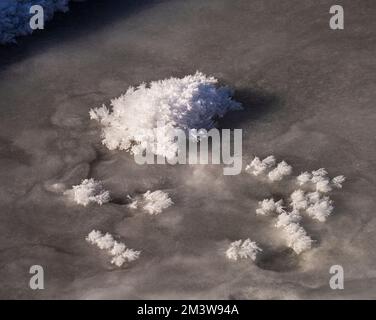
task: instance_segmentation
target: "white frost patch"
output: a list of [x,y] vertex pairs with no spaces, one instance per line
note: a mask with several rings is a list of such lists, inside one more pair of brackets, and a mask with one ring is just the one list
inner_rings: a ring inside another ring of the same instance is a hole
[[283,229],[286,235],[287,241],[287,245],[290,247],[298,254],[302,253],[304,251],[311,249],[313,240],[308,236],[304,228],[302,227],[297,223],[291,223],[286,226]]
[[180,129],[187,133],[191,129],[210,129],[214,127],[216,119],[224,116],[228,111],[241,109],[241,105],[231,99],[232,91],[225,87],[217,87],[218,80],[212,77],[208,77],[199,71],[193,75],[189,75],[183,78],[171,78],[159,81],[152,81],[150,85],[142,84],[136,88],[130,87],[126,92],[118,98],[111,100],[112,112],[105,106],[90,110],[90,118],[99,121],[102,126],[102,142],[111,150],[117,149],[126,150],[139,155],[146,150],[169,159],[174,158],[178,149],[175,129]]
[[262,251],[262,249],[257,246],[256,242],[251,241],[250,239],[245,239],[247,240],[239,240],[231,243],[229,247],[226,252],[226,254],[227,258],[231,260],[246,259],[250,258],[254,261],[255,261],[258,253]]
[[290,197],[291,199],[291,205],[294,210],[303,210],[307,209],[308,205],[308,201],[303,190],[298,189],[293,192]]
[[302,217],[300,216],[299,212],[295,211],[293,211],[289,213],[285,211],[278,215],[276,224],[275,225],[277,228],[286,227],[290,224],[292,223],[296,223],[300,221]]
[[283,202],[283,200],[282,199],[276,202],[272,198],[270,199],[263,199],[265,200],[259,202],[259,208],[256,209],[256,214],[259,215],[269,215],[276,212],[280,214],[283,210],[283,206],[282,208]]
[[332,212],[334,208],[333,205],[333,201],[329,199],[330,198],[326,196],[326,197],[321,198],[316,201],[309,206],[306,211],[309,216],[321,222],[325,222],[327,218]]
[[110,198],[109,191],[104,190],[102,183],[91,178],[92,179],[85,179],[78,185],[73,186],[71,190],[66,191],[65,194],[72,195],[75,202],[78,204],[85,206],[92,202],[96,203],[100,205],[109,202]]
[[342,175],[333,178],[332,180],[328,177],[328,173],[325,168],[320,168],[320,169],[312,171],[312,173],[304,172],[299,175],[296,179],[299,186],[305,186],[303,185],[313,184],[316,190],[321,193],[327,193],[331,191],[333,187],[336,188],[342,188],[342,183],[347,179]]
[[278,228],[282,228],[284,232],[287,242],[287,246],[291,248],[298,254],[302,253],[304,251],[311,249],[312,244],[313,240],[308,236],[304,228],[300,226],[299,221],[301,220],[301,216],[297,210],[293,210],[291,213],[285,212],[281,213],[278,217],[275,226]]
[[284,161],[283,161],[279,163],[278,163],[277,167],[270,171],[268,175],[269,179],[274,182],[275,181],[280,181],[286,176],[290,175],[292,172],[292,167],[289,165]]
[[282,161],[276,165],[276,161],[275,156],[271,155],[262,160],[258,157],[254,158],[251,163],[246,166],[245,171],[255,176],[258,176],[267,174],[269,180],[273,182],[277,181],[281,181],[284,177],[290,175],[292,172],[292,167],[284,161]]
[[268,168],[272,168],[275,164],[276,162],[275,157],[272,155],[267,157],[261,161],[258,157],[255,157],[250,164],[246,166],[245,170],[256,176],[263,174],[267,171]]
[[297,184],[301,186],[306,184],[310,182],[312,178],[312,174],[311,174],[307,172],[305,172],[301,173],[298,177],[297,175]]
[[128,196],[132,201],[128,206],[129,208],[134,209],[141,207],[151,215],[159,214],[165,209],[171,206],[173,202],[169,196],[169,194],[161,190],[158,190],[153,192],[149,191],[143,194],[142,198],[137,199],[133,199]]
[[97,245],[101,250],[105,250],[113,257],[111,263],[117,265],[115,266],[121,267],[124,263],[131,262],[139,258],[141,252],[131,249],[127,248],[125,244],[120,242],[115,241],[111,234],[107,233],[104,236],[101,231],[93,230],[88,235],[86,238],[86,241],[93,245]]
[[342,183],[344,183],[346,179],[345,176],[341,175],[339,176],[337,176],[332,179],[332,184],[334,187],[339,189],[342,188]]
[[[309,193],[301,189],[296,190],[290,195],[289,208],[289,212],[284,210],[282,199],[276,202],[272,199],[265,199],[259,203],[259,208],[256,209],[256,215],[270,215],[274,213],[278,213],[277,221],[275,225],[278,228],[282,228],[286,237],[287,245],[293,249],[298,254],[311,248],[313,240],[307,234],[305,230],[299,223],[302,218],[300,213],[304,211],[310,217],[321,222],[325,222],[334,209],[333,202],[326,194],[330,192],[334,188],[342,188],[342,184],[347,179],[342,175],[335,177],[331,180],[328,176],[328,172],[323,168],[310,172],[303,172],[296,177],[296,182],[301,188],[308,189],[307,186],[311,186]],[[275,158],[271,156],[261,161],[257,156],[246,168],[246,171],[256,176],[262,174],[266,174],[267,170],[275,165]],[[284,176],[290,175],[292,171],[292,167],[283,161],[268,173],[269,180],[274,181],[278,181],[282,180]],[[264,161],[270,158],[274,161],[268,162],[272,165],[267,165]]]
[[32,16],[29,12],[32,5],[41,5],[44,10],[45,21],[52,19],[54,12],[59,11],[64,12],[68,10],[68,5],[69,0],[21,0],[23,1],[15,0],[0,0],[0,43],[6,43],[15,42],[15,37],[32,33],[33,31],[28,24]]
[[291,206],[294,210],[298,211],[305,210],[308,215],[312,218],[322,222],[326,221],[327,217],[331,214],[334,208],[333,205],[333,201],[327,196],[322,196],[322,193],[318,191],[307,193],[299,189],[294,191],[290,196],[291,200]]

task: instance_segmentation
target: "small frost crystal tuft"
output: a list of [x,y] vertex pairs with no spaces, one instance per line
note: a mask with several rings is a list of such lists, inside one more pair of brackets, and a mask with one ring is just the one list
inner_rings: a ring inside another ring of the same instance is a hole
[[257,246],[256,242],[251,241],[250,239],[245,239],[247,240],[239,240],[231,243],[228,249],[227,248],[226,254],[227,258],[231,260],[246,259],[251,258],[254,262],[256,259],[257,253],[263,251]]
[[270,199],[264,199],[263,201],[259,202],[259,207],[260,208],[256,209],[256,214],[259,215],[267,215],[271,214],[275,212],[280,213],[283,211],[282,204],[283,204],[283,200],[282,199],[276,202],[272,198]]
[[333,205],[333,201],[328,198],[330,197],[324,196],[323,198],[322,194],[318,191],[311,192],[306,194],[301,189],[295,191],[290,195],[291,201],[291,206],[293,210],[298,211],[305,210],[308,215],[312,218],[322,222],[326,221],[326,219],[332,212],[334,208]]
[[300,214],[296,211],[293,211],[289,213],[287,212],[283,212],[279,215],[278,216],[277,221],[275,225],[277,228],[286,227],[290,224],[299,222],[301,219],[301,218]]
[[286,239],[288,248],[290,247],[298,254],[302,253],[302,252],[310,249],[312,245],[313,240],[309,237],[303,227],[300,226],[299,221],[302,220],[298,210],[293,209],[293,211],[289,213],[287,212],[282,212],[278,217],[276,222],[275,227],[283,229]]
[[178,149],[175,129],[180,129],[187,133],[191,129],[204,129],[209,130],[215,126],[215,120],[224,116],[228,111],[241,109],[241,105],[231,99],[232,92],[227,87],[217,87],[217,79],[207,76],[198,71],[193,75],[189,75],[183,78],[171,78],[159,81],[152,81],[150,85],[142,84],[136,88],[131,87],[121,96],[111,101],[112,111],[105,106],[90,110],[90,118],[99,121],[102,126],[102,142],[111,150],[117,149],[129,151],[139,156],[146,150],[169,159],[174,158]]
[[[282,205],[282,199],[276,202],[272,199],[265,199],[259,203],[259,208],[255,210],[257,215],[269,215],[275,212],[279,214],[275,226],[282,229],[288,245],[298,254],[311,248],[313,241],[300,224],[302,218],[300,213],[304,212],[310,217],[321,222],[325,222],[334,209],[333,202],[326,194],[330,192],[334,188],[341,188],[345,178],[342,174],[330,180],[328,173],[324,167],[310,172],[303,172],[296,177],[296,182],[302,189],[295,190],[291,193],[288,205],[290,212],[286,211]],[[266,161],[269,157],[262,161],[257,156],[245,169],[254,175],[266,174],[267,169],[275,165],[275,161],[274,156],[271,162]],[[292,170],[291,166],[284,161],[282,161],[273,169],[268,174],[270,181],[281,181],[283,177],[291,174]],[[238,244],[234,243],[234,247],[230,252],[233,256]],[[265,164],[270,162],[271,166]]]
[[332,183],[334,187],[339,188],[339,189],[342,188],[342,183],[344,183],[346,179],[345,176],[341,175],[339,176],[337,176],[332,179]]
[[311,181],[312,177],[312,174],[311,174],[307,172],[304,172],[300,174],[297,178],[297,184],[301,186],[306,184]]
[[280,181],[286,176],[290,175],[292,172],[292,167],[289,165],[284,161],[283,161],[279,163],[278,163],[277,167],[270,171],[268,175],[269,179],[274,182],[275,181]]
[[302,186],[311,183],[315,186],[316,191],[322,193],[327,193],[331,191],[333,187],[336,188],[342,188],[342,183],[347,179],[342,175],[335,177],[330,181],[329,176],[328,178],[328,173],[325,168],[320,168],[320,169],[312,171],[312,173],[305,172],[300,174],[296,179],[297,185]]
[[265,173],[266,170],[274,166],[276,161],[274,156],[272,155],[267,157],[261,161],[258,157],[255,157],[250,164],[246,166],[245,170],[256,176]]
[[307,209],[308,205],[308,202],[304,193],[304,191],[300,190],[296,190],[291,194],[290,199],[291,197],[291,205],[294,210],[303,210]]
[[159,214],[165,209],[171,206],[173,202],[169,196],[169,194],[160,190],[158,190],[153,192],[149,191],[143,194],[142,198],[138,199],[132,199],[130,196],[129,198],[133,201],[127,206],[132,209],[136,209],[140,206],[151,215]]
[[99,203],[97,204],[101,205],[110,201],[110,195],[108,191],[104,190],[102,183],[93,179],[85,179],[78,185],[73,186],[71,190],[65,192],[73,195],[73,198],[76,203],[85,206],[92,202]]
[[104,236],[100,231],[94,230],[90,232],[86,238],[86,241],[93,245],[97,245],[101,250],[107,250],[108,254],[109,254],[113,257],[111,263],[117,265],[115,266],[121,267],[124,263],[131,262],[139,258],[140,252],[132,249],[127,248],[125,244],[120,242],[115,241],[112,235],[107,232]]
[[309,237],[303,227],[302,227],[297,223],[291,223],[284,227],[284,231],[286,234],[287,241],[287,245],[290,247],[298,254],[302,253],[304,251],[311,249],[313,240]]
[[330,197],[323,197],[309,206],[306,211],[309,216],[321,222],[322,222],[326,221],[327,217],[331,214],[334,208],[333,205],[333,201],[328,198]]
[[246,166],[245,171],[255,176],[258,176],[267,174],[270,181],[274,182],[282,180],[286,176],[290,175],[292,172],[292,167],[284,161],[280,161],[275,168],[276,162],[275,156],[271,155],[262,160],[258,157],[254,158],[251,163]]
[[96,245],[102,250],[110,250],[114,245],[114,240],[111,234],[107,233],[105,235],[101,237],[96,241]]

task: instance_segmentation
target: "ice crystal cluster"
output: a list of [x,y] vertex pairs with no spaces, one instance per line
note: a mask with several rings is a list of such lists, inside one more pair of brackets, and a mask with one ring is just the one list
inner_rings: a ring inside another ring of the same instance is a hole
[[140,207],[151,215],[159,214],[165,209],[171,206],[174,203],[166,192],[159,190],[153,191],[155,192],[148,191],[142,195],[142,197],[137,199],[133,199],[129,197],[132,201],[128,206],[132,209],[136,209]]
[[91,178],[92,179],[86,179],[82,180],[81,184],[73,186],[71,190],[66,191],[66,194],[70,194],[73,196],[73,200],[78,204],[86,206],[90,203],[96,203],[100,205],[109,202],[110,198],[109,191],[104,189],[102,183]]
[[271,155],[262,160],[256,156],[250,164],[246,166],[245,170],[249,173],[255,176],[266,175],[271,182],[280,181],[286,176],[290,175],[292,172],[292,167],[284,161],[279,162],[276,166],[276,161],[275,157]]
[[328,193],[334,188],[338,188],[338,189],[342,188],[342,185],[345,180],[345,178],[343,175],[337,176],[331,179],[327,176],[327,171],[323,168],[310,172],[304,172],[299,175],[296,179],[299,186],[306,186],[313,185],[316,191],[323,193]]
[[30,7],[34,5],[41,5],[44,10],[45,21],[51,19],[55,11],[60,11],[64,12],[68,10],[67,3],[68,5],[69,0],[0,0],[0,43],[4,43],[15,42],[15,37],[32,33],[33,30],[29,27],[30,18],[33,16],[30,13]]
[[184,130],[188,137],[190,129],[212,129],[216,124],[216,119],[223,117],[228,111],[241,109],[241,105],[230,98],[232,93],[227,87],[219,87],[217,79],[207,76],[200,72],[180,78],[171,78],[159,81],[153,81],[149,85],[143,84],[137,87],[130,87],[126,93],[115,99],[111,100],[111,110],[104,105],[101,107],[90,110],[90,118],[99,121],[102,127],[102,142],[110,150],[118,149],[125,150],[137,155],[141,154],[146,150],[154,154],[171,159],[175,156],[179,148],[176,138],[176,129]]
[[262,251],[255,242],[251,241],[249,238],[245,240],[240,240],[232,242],[226,252],[226,254],[227,258],[231,260],[246,259],[250,258],[254,261],[255,261],[258,253]]
[[116,241],[111,234],[107,233],[103,235],[101,231],[96,230],[92,230],[86,238],[86,241],[93,245],[95,245],[102,250],[106,250],[108,254],[112,256],[111,263],[118,267],[120,267],[125,263],[131,262],[138,259],[141,252],[126,247],[124,243]]
[[[319,169],[311,172],[304,172],[296,177],[296,183],[300,188],[291,193],[288,203],[285,207],[282,199],[275,201],[273,198],[264,200],[259,202],[259,206],[256,210],[256,215],[268,215],[277,214],[277,221],[274,226],[283,230],[286,238],[287,245],[293,249],[298,254],[311,248],[313,241],[300,224],[302,212],[306,214],[310,217],[321,222],[325,222],[334,209],[333,202],[327,195],[334,188],[342,188],[345,177],[341,175],[330,179],[327,172],[323,167]],[[270,169],[276,164],[274,156],[269,156],[262,161],[257,157],[246,167],[246,171],[256,176],[264,174],[269,170],[268,176],[270,181],[278,181],[292,172],[292,168],[283,161],[281,166],[277,165],[274,169]],[[273,173],[274,170],[279,173]]]

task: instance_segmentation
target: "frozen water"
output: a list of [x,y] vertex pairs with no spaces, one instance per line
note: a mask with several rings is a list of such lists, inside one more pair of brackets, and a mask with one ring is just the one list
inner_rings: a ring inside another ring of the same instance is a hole
[[[136,5],[126,1],[92,1],[72,5],[62,19],[53,19],[43,32],[18,39],[18,45],[0,49],[0,143],[0,191],[0,258],[2,262],[0,294],[1,298],[245,298],[371,298],[375,288],[376,238],[375,201],[376,197],[375,166],[376,134],[374,104],[376,99],[375,80],[375,3],[368,2],[341,1],[348,13],[344,33],[329,30],[328,1],[266,0],[199,0],[143,1]],[[334,177],[343,173],[348,178],[342,189],[331,190],[336,209],[324,225],[307,217],[302,226],[318,245],[298,256],[283,243],[283,230],[272,227],[270,218],[254,215],[259,200],[287,198],[298,186],[295,181],[289,185],[285,180],[265,185],[246,173],[236,176],[223,176],[219,165],[137,165],[132,156],[123,151],[110,151],[101,144],[100,128],[88,118],[89,109],[99,106],[139,83],[192,74],[197,70],[213,76],[235,90],[234,99],[242,103],[245,110],[227,114],[219,123],[222,128],[243,128],[243,163],[249,163],[255,154],[263,158],[271,154],[293,166],[295,174],[323,167]],[[128,268],[112,272],[115,267],[82,239],[93,229],[105,230],[120,237],[131,248],[142,250],[142,257]],[[111,202],[100,206],[79,206],[68,201],[59,191],[78,184],[88,177],[102,182],[111,193]],[[162,190],[170,195],[175,204],[158,216],[135,213],[124,200],[126,195],[142,195],[148,190]],[[227,259],[224,253],[229,243],[249,237],[263,249],[254,263],[244,260],[234,262]],[[28,270],[33,263],[46,267],[46,289],[36,293],[28,288]],[[328,285],[330,265],[341,264],[345,272],[345,290],[332,291]]]

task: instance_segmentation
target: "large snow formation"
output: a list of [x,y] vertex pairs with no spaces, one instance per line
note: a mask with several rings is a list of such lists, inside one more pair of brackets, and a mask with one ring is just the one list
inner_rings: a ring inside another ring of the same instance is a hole
[[171,78],[159,81],[152,81],[150,85],[142,84],[136,88],[131,87],[121,96],[111,101],[112,111],[104,105],[102,107],[90,110],[90,117],[100,122],[103,128],[102,141],[110,150],[118,149],[127,150],[135,154],[141,154],[146,150],[169,159],[174,158],[179,148],[176,139],[176,129],[180,129],[187,133],[191,129],[204,129],[208,130],[215,127],[216,119],[223,117],[228,111],[241,109],[241,104],[231,99],[231,90],[226,87],[217,87],[218,80],[197,71],[194,75],[189,75],[182,78]]

